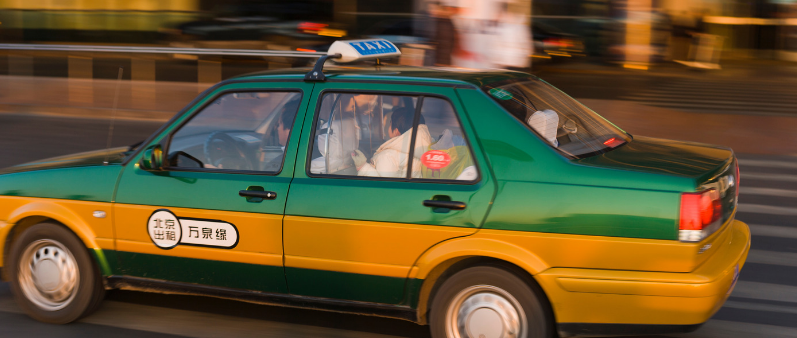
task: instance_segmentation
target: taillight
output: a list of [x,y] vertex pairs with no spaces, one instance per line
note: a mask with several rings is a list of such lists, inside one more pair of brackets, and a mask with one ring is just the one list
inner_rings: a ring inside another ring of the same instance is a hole
[[611,148],[614,148],[625,143],[625,140],[621,139],[623,138],[612,137],[611,138],[603,142],[603,144]]
[[304,33],[316,34],[323,29],[329,26],[328,24],[308,22],[303,22],[299,23],[297,28],[299,32]]
[[543,40],[543,43],[547,45],[556,46],[556,47],[565,48],[570,47],[575,45],[573,41],[568,39],[558,38],[549,38]]
[[696,242],[701,240],[710,234],[709,226],[718,221],[722,215],[722,208],[719,191],[713,189],[709,189],[704,191],[696,193],[682,193],[681,198],[679,228],[679,238],[681,241]]

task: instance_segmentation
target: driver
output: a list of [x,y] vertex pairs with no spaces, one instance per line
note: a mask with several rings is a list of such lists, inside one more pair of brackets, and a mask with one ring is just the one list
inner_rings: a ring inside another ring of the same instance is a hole
[[[278,156],[274,156],[269,160],[262,163],[261,171],[278,172],[282,165],[285,149],[293,122],[300,103],[299,100],[292,100],[284,105],[278,117],[276,128],[271,129],[271,133],[267,134],[264,140],[264,145],[279,145],[280,153]],[[261,161],[263,161],[265,156],[264,152],[261,156]]]
[[[414,109],[407,107],[400,107],[393,111],[388,134],[391,138],[379,147],[369,162],[360,150],[356,150],[351,154],[358,172],[358,176],[385,177],[405,177],[408,164],[409,152],[411,142],[414,113]],[[420,121],[415,143],[414,157],[418,158],[431,145],[432,141],[428,128],[424,123]],[[421,167],[420,160],[412,161],[412,177],[421,178]]]

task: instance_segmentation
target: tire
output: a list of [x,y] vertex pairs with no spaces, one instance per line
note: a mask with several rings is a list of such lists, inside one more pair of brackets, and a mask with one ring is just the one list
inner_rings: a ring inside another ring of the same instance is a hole
[[553,337],[553,324],[542,291],[534,284],[530,284],[507,270],[492,266],[478,266],[465,269],[454,274],[440,286],[432,300],[429,323],[433,338],[546,338]]
[[104,289],[99,272],[85,247],[79,239],[65,227],[50,223],[39,223],[27,229],[13,244],[8,262],[11,288],[16,301],[26,314],[38,321],[55,324],[64,324],[72,322],[88,314],[97,308],[104,295]]

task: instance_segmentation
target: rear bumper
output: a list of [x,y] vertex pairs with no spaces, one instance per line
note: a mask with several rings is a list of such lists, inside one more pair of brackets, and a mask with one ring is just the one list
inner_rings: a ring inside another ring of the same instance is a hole
[[556,268],[548,270],[535,276],[550,300],[559,326],[560,333],[563,337],[584,335],[619,335],[685,332],[693,330],[706,321],[721,307],[732,291],[750,248],[750,229],[745,223],[733,220],[727,230],[728,236],[723,236],[721,247],[697,269],[689,273],[676,273]]

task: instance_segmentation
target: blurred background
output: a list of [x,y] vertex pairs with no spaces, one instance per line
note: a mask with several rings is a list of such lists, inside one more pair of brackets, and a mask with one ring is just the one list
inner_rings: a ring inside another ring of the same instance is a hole
[[[221,80],[254,71],[309,66],[315,59],[286,56],[242,56],[200,55],[162,48],[248,49],[285,52],[324,52],[335,39],[386,38],[401,48],[403,56],[393,62],[405,65],[513,69],[537,74],[632,134],[710,143],[733,147],[741,165],[741,196],[736,217],[752,225],[752,249],[737,286],[726,305],[701,329],[684,337],[797,337],[797,167],[797,0],[288,0],[0,0],[0,167],[105,147],[112,116],[116,116],[112,145],[121,146],[141,141],[208,87]],[[26,318],[14,304],[7,283],[0,283],[0,336],[67,337],[90,335],[188,337],[268,336],[277,337],[428,337],[428,329],[411,323],[385,319],[263,306],[196,297],[112,291],[99,312],[71,326],[42,325]],[[119,47],[116,52],[85,50],[94,46]],[[140,48],[160,51],[140,54]],[[43,45],[62,48],[31,48]]]

